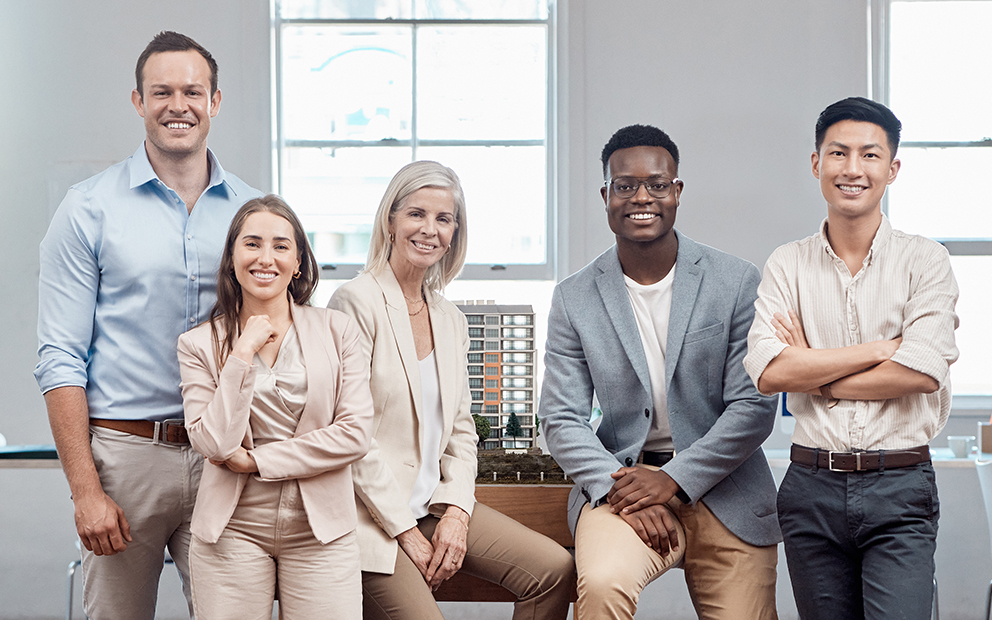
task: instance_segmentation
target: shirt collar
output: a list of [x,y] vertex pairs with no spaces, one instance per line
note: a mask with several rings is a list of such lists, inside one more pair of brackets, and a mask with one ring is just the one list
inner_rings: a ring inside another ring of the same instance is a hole
[[[876,253],[882,250],[892,236],[892,227],[887,217],[883,212],[880,224],[873,239],[873,242],[865,259],[864,264],[869,264]],[[826,217],[821,223],[819,231],[819,237],[827,254],[833,258],[838,258],[830,245],[827,235],[827,226],[828,220]]]
[[[159,180],[147,156],[144,140],[131,158],[130,167],[130,190],[154,180]],[[216,186],[223,185],[234,195],[238,195],[231,184],[227,182],[225,172],[216,157],[208,147],[207,155],[210,166],[210,177],[207,188],[208,190]]]

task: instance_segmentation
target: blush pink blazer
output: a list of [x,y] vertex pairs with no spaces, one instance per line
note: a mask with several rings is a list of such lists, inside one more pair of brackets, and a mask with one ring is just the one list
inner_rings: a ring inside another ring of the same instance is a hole
[[[273,481],[297,479],[308,518],[315,537],[325,544],[355,529],[357,520],[350,464],[367,454],[371,439],[373,408],[368,382],[368,368],[362,352],[361,335],[353,320],[338,311],[292,304],[291,310],[305,362],[308,388],[306,402],[293,438],[254,447],[249,422],[257,367],[232,356],[219,368],[209,324],[203,324],[180,336],[178,346],[186,424],[193,449],[209,459],[226,460],[241,446],[250,451],[258,466],[260,478]],[[191,524],[192,533],[207,543],[216,542],[233,513],[250,474],[239,474],[207,462],[204,467]]]

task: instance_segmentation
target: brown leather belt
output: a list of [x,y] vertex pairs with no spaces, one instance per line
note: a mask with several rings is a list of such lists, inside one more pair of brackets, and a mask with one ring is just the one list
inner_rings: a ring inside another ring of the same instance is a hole
[[154,440],[153,442],[167,445],[186,446],[190,444],[187,432],[185,428],[183,419],[170,419],[159,422],[147,420],[119,420],[90,418],[91,425],[114,430]]
[[929,445],[899,450],[887,450],[852,452],[839,452],[820,449],[815,449],[793,444],[791,450],[791,461],[798,464],[823,468],[832,471],[853,473],[852,472],[874,471],[882,469],[908,467],[931,461]]

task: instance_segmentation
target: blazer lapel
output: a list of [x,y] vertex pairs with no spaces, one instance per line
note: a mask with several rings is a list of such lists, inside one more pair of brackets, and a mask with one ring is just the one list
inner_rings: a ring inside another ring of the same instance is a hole
[[388,266],[382,272],[374,277],[383,292],[386,306],[387,316],[394,336],[410,389],[414,408],[418,421],[422,419],[422,403],[421,380],[415,342],[404,296],[398,282]]
[[[323,400],[320,395],[332,393],[325,390],[317,390],[312,387],[321,383],[333,380],[325,344],[325,335],[321,333],[320,329],[329,330],[328,324],[320,325],[314,318],[322,315],[309,312],[305,309],[301,309],[291,302],[291,311],[296,332],[306,370],[307,386],[308,386],[306,399],[295,434],[297,436],[312,430],[305,421],[310,411],[315,410],[311,405],[318,399]],[[320,409],[319,404],[316,409]]]
[[642,343],[624,281],[624,276],[614,246],[608,253],[603,255],[598,261],[601,272],[596,278],[597,287],[614,329],[640,381],[648,394],[651,394],[651,384]]
[[677,364],[690,318],[695,304],[703,272],[697,263],[702,255],[696,242],[676,232],[679,243],[673,286],[666,351],[666,385],[671,387],[675,368]]
[[468,360],[461,359],[461,342],[456,341],[454,330],[451,329],[453,320],[441,306],[432,302],[433,294],[428,294],[429,302],[429,310],[434,338],[434,348],[439,384],[442,413],[445,424],[444,428],[450,428],[449,422],[453,419],[454,413],[458,406],[457,398],[460,386],[458,381],[445,381],[441,378],[463,377],[465,372],[463,367],[460,371],[459,366],[464,367]]

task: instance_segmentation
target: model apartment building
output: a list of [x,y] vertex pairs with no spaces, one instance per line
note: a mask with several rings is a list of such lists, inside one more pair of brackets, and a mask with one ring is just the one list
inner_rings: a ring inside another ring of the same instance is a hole
[[[497,305],[492,301],[456,302],[457,307],[467,316],[469,333],[468,374],[472,401],[471,412],[485,417],[491,426],[490,437],[483,444],[483,449],[528,449],[536,446],[535,417],[535,362],[534,313],[531,305]],[[511,414],[515,414],[520,426],[520,433],[515,437],[505,434]]]

